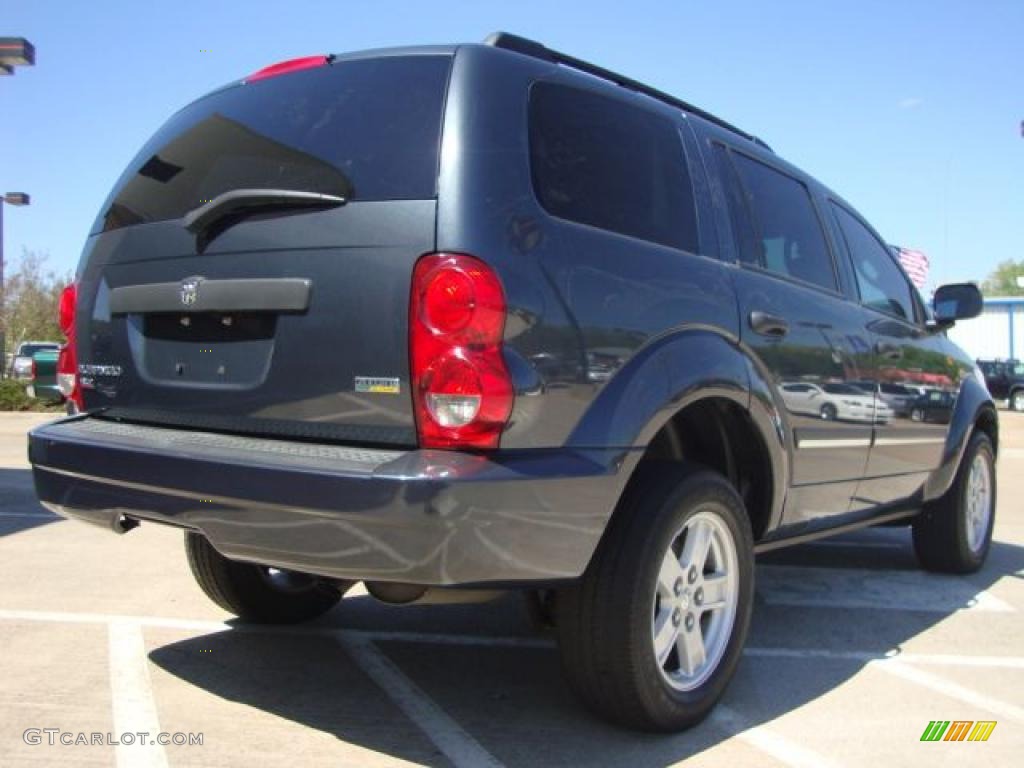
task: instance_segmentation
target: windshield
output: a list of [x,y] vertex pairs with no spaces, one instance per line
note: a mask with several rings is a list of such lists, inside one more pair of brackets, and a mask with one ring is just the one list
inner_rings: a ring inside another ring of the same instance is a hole
[[435,197],[443,103],[451,58],[443,55],[413,55],[352,60],[222,89],[177,112],[146,144],[116,184],[93,227],[93,233],[155,221],[175,219],[224,192],[243,188],[300,190],[342,196],[352,201],[427,199]]
[[26,344],[22,345],[19,351],[19,356],[31,357],[37,352],[45,350],[55,350],[59,348],[58,344],[54,343],[52,344]]
[[832,383],[823,385],[823,389],[830,394],[853,395],[863,396],[865,393],[851,386],[843,384]]

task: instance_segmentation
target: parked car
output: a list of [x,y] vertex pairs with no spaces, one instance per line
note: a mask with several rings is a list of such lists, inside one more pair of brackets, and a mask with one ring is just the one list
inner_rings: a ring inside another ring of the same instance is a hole
[[879,382],[877,386],[877,396],[891,409],[893,416],[904,417],[909,416],[912,403],[922,394],[918,390],[902,384],[889,382]]
[[32,360],[35,353],[39,351],[59,349],[60,342],[34,341],[25,341],[18,345],[12,360],[11,376],[17,379],[26,380],[32,377]]
[[912,421],[921,422],[930,422],[942,424],[948,424],[953,414],[956,397],[955,393],[940,391],[932,391],[919,397],[912,405],[910,414]]
[[29,397],[55,403],[63,402],[65,398],[58,385],[57,376],[57,363],[59,355],[59,348],[55,349],[47,347],[39,350],[33,354],[29,381],[26,391]]
[[850,384],[863,392],[873,394],[891,410],[891,416],[908,417],[911,403],[922,393],[916,389],[896,383],[867,381],[851,381]]
[[978,359],[977,363],[983,374],[988,388],[994,398],[1007,400],[1011,408],[1016,411],[1024,411],[1024,364],[1017,360],[984,360]]
[[844,420],[886,423],[891,418],[892,412],[888,405],[880,400],[876,402],[874,394],[852,384],[826,383],[821,385],[805,382],[791,382],[782,384],[780,388],[784,403],[791,413],[813,415],[827,421]]
[[[76,284],[63,295],[61,324],[70,340],[59,371],[83,414],[34,429],[29,447],[38,498],[51,510],[123,532],[150,521],[182,528],[191,572],[212,601],[246,621],[284,623],[307,621],[331,609],[356,580],[381,601],[482,600],[498,589],[530,591],[550,610],[568,681],[586,704],[618,724],[671,731],[700,722],[725,690],[742,652],[752,614],[755,553],[853,527],[900,521],[913,526],[914,548],[924,568],[954,572],[976,571],[988,553],[994,515],[997,412],[970,359],[941,331],[982,310],[974,285],[943,285],[932,316],[882,240],[849,203],[748,133],[675,97],[522,38],[500,34],[484,45],[435,46],[308,58],[269,67],[187,105],[155,133],[116,183],[87,239]],[[956,416],[945,429],[908,422],[897,433],[868,419],[808,419],[791,416],[782,382],[871,380],[896,355],[957,382]]]

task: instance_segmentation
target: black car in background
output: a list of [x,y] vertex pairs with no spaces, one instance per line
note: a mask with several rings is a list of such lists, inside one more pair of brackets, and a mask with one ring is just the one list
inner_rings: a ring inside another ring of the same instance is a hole
[[[568,681],[588,706],[619,724],[668,731],[701,721],[723,693],[743,652],[753,605],[754,553],[855,527],[900,521],[912,527],[917,558],[926,569],[961,573],[977,570],[988,555],[994,517],[998,415],[972,361],[942,331],[981,310],[981,295],[973,285],[942,286],[930,311],[879,236],[850,203],[743,130],[665,93],[525,39],[500,33],[483,45],[447,45],[310,57],[270,67],[201,98],[174,114],[139,152],[100,209],[61,309],[69,344],[61,369],[83,413],[33,430],[29,449],[38,496],[49,509],[123,533],[149,521],[179,527],[195,580],[216,604],[247,621],[294,624],[332,609],[355,581],[387,603],[484,600],[500,589],[528,592],[551,613]],[[893,418],[848,383],[889,381],[902,360],[956,390],[944,424]],[[783,382],[819,382],[861,408],[859,420],[787,408]],[[148,588],[128,571],[114,589]]]
[[910,420],[917,422],[927,422],[941,424],[948,424],[952,416],[956,400],[956,393],[935,390],[927,392],[916,399],[910,407]]
[[986,360],[980,359],[976,362],[984,375],[987,386],[993,398],[1007,400],[1011,408],[1016,411],[1024,411],[1024,363],[1016,359],[1002,360]]

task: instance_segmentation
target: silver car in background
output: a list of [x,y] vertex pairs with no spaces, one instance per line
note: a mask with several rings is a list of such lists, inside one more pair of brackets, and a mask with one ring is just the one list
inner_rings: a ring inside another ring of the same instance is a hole
[[889,423],[894,411],[882,400],[876,401],[875,396],[855,387],[844,383],[785,382],[780,387],[787,409],[792,413],[816,416],[827,421],[837,420],[858,421],[869,423]]

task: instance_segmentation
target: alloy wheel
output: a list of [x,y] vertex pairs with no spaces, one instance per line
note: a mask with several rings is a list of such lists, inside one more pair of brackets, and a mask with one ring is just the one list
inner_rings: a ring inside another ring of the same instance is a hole
[[690,517],[673,539],[663,557],[654,598],[652,617],[652,640],[655,659],[665,680],[676,690],[689,691],[699,687],[716,669],[727,647],[736,616],[739,581],[736,545],[725,521],[715,512],[703,510]]
[[965,504],[967,543],[972,552],[978,552],[983,547],[992,512],[992,487],[991,468],[986,456],[980,453],[975,456],[970,468],[967,482]]

